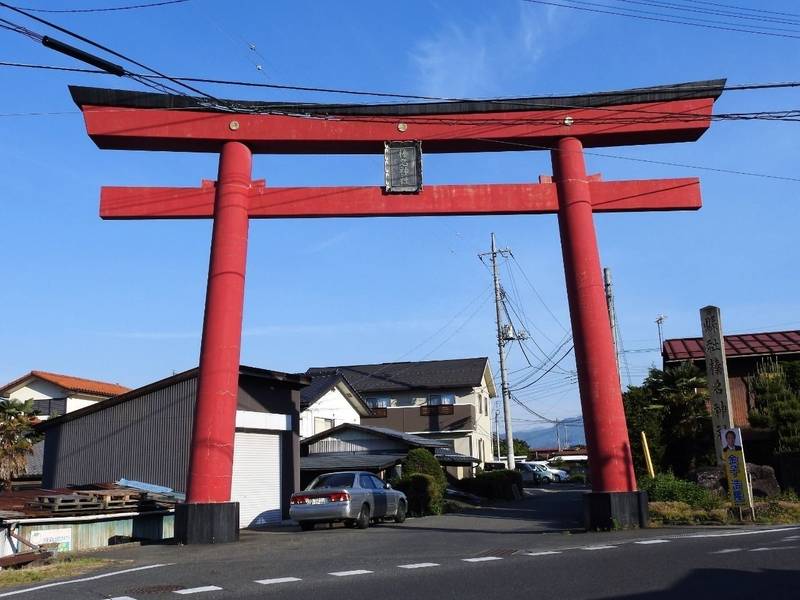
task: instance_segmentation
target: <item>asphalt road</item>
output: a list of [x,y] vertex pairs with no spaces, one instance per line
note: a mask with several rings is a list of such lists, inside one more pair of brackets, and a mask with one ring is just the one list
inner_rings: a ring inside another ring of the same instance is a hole
[[[465,514],[411,520],[402,525],[384,524],[362,531],[337,527],[302,534],[294,530],[245,533],[240,544],[205,547],[151,546],[122,548],[103,552],[103,556],[126,561],[110,571],[75,580],[2,591],[0,597],[27,600],[61,599],[140,600],[189,597],[211,600],[257,598],[371,599],[479,598],[520,597],[599,600],[603,599],[720,598],[727,600],[763,597],[774,600],[800,597],[800,527],[668,529],[590,534],[568,532],[581,498],[578,492],[538,492],[526,502]],[[557,510],[561,520],[550,513]]]

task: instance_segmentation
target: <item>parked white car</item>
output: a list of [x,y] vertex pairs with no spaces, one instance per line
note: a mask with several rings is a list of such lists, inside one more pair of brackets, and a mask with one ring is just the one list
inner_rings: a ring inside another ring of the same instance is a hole
[[561,469],[556,468],[550,465],[548,461],[531,461],[531,464],[538,465],[543,468],[552,475],[553,481],[560,482],[569,480],[569,473]]

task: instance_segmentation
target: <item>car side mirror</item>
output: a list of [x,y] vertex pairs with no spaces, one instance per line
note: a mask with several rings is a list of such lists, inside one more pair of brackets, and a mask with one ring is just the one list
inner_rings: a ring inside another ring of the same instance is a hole
[[385,483],[384,485],[384,489],[392,489],[392,487],[390,483]]

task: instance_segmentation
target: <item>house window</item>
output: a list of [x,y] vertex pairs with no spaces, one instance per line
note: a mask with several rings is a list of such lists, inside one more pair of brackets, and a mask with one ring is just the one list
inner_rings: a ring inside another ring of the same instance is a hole
[[369,407],[374,409],[381,408],[389,408],[389,396],[380,396],[378,397],[367,397],[366,402]]
[[455,405],[455,398],[454,394],[450,393],[444,393],[442,394],[433,394],[429,395],[428,400],[428,405],[432,406]]

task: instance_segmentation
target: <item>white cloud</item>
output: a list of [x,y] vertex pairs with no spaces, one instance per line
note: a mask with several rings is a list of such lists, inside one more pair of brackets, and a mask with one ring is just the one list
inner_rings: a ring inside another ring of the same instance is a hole
[[472,97],[496,95],[505,89],[514,88],[518,91],[529,89],[538,65],[545,55],[545,47],[552,46],[552,32],[558,28],[558,12],[551,10],[530,10],[531,6],[522,6],[518,12],[495,16],[483,22],[456,23],[450,22],[434,35],[417,43],[410,53],[410,59],[418,74],[420,90],[427,95],[450,97]]

